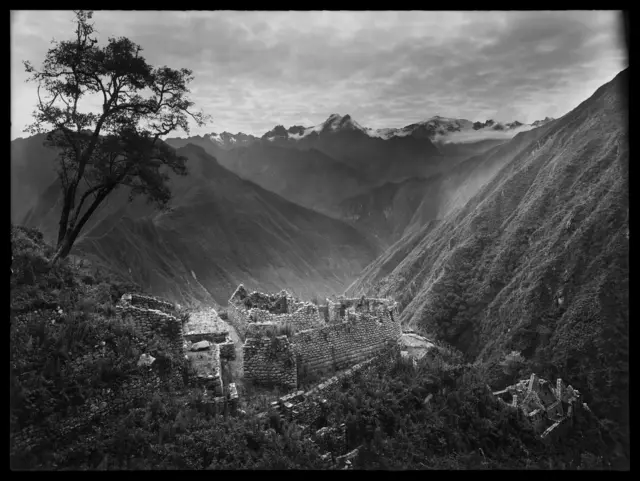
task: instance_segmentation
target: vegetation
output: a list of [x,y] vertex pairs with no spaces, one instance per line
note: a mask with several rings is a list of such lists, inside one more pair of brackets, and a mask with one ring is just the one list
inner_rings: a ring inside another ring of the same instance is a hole
[[401,320],[435,338],[445,340],[464,353],[466,361],[481,361],[487,368],[487,382],[494,388],[504,387],[523,373],[535,372],[546,379],[562,378],[585,394],[585,400],[598,417],[612,424],[615,449],[629,459],[629,271],[628,206],[629,164],[626,85],[629,71],[624,71],[566,116],[546,128],[526,132],[476,160],[482,164],[498,153],[505,159],[501,169],[465,205],[445,217],[436,227],[409,236],[368,269],[364,276],[351,287],[350,293],[395,297],[403,307]]
[[[98,47],[94,27],[89,22],[93,12],[77,11],[75,38],[69,41],[53,42],[54,46],[47,53],[40,71],[29,62],[23,62],[31,81],[38,84],[38,104],[34,113],[34,122],[27,130],[32,133],[47,133],[47,144],[58,149],[58,176],[64,194],[57,241],[57,251],[52,262],[67,256],[84,225],[102,202],[119,186],[130,187],[130,198],[140,194],[161,206],[166,206],[172,196],[167,184],[169,177],[166,168],[179,175],[186,175],[185,160],[159,138],[178,129],[189,131],[189,117],[202,126],[207,118],[202,113],[189,111],[193,104],[188,97],[188,84],[193,78],[189,69],[175,70],[165,66],[154,68],[140,55],[142,48],[125,37],[109,38],[107,46]],[[80,109],[87,98],[101,98],[102,112],[85,112]],[[39,95],[42,89],[49,95],[44,99]]]
[[571,437],[551,444],[544,444],[536,438],[529,423],[520,412],[502,408],[496,401],[486,385],[488,375],[483,365],[455,364],[459,356],[440,350],[434,350],[417,362],[402,358],[398,349],[391,349],[377,364],[376,368],[343,382],[343,390],[328,400],[333,407],[327,421],[330,426],[346,422],[348,450],[362,446],[354,464],[356,468],[373,469],[578,469],[610,468],[611,459],[602,458],[611,436],[590,414],[576,420],[575,430]]
[[[43,243],[38,231],[12,225],[13,271],[11,282],[11,354],[10,411],[12,440],[11,465],[16,469],[325,469],[335,467],[297,424],[281,421],[275,413],[268,414],[269,402],[282,393],[265,393],[244,382],[240,407],[246,412],[237,417],[217,414],[198,389],[183,388],[171,382],[171,373],[182,372],[186,379],[190,368],[172,356],[161,338],[146,346],[131,327],[116,321],[114,303],[133,286],[85,272],[66,259],[50,267],[49,259],[56,251]],[[346,423],[348,449],[361,448],[353,467],[367,469],[470,469],[533,468],[600,469],[612,467],[616,459],[604,455],[612,441],[611,426],[588,417],[577,419],[574,435],[550,446],[539,442],[522,415],[498,406],[486,385],[492,375],[490,366],[462,363],[463,354],[441,342],[439,347],[414,364],[401,357],[398,347],[389,349],[371,369],[343,381],[341,390],[327,397],[332,409],[317,425],[337,426]],[[106,391],[113,390],[116,401],[127,397],[126,382],[147,377],[136,364],[142,351],[157,357],[155,372],[161,381],[160,389],[144,389],[127,402],[110,402],[113,407],[64,436],[54,436],[61,427],[80,419],[85,406],[101,403]],[[47,435],[29,449],[15,447],[16,435],[34,428]],[[515,354],[507,357],[508,363],[519,357]],[[267,412],[266,419],[255,416]]]
[[286,294],[282,293],[276,294],[268,294],[257,292],[252,292],[242,301],[246,309],[258,308],[274,314],[287,314],[287,299]]

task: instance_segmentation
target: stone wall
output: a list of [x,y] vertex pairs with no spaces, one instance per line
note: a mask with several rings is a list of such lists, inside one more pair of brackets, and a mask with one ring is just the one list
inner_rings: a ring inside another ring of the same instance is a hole
[[259,309],[254,308],[249,311],[248,315],[250,322],[259,323],[289,324],[297,331],[311,329],[320,327],[325,324],[324,318],[320,316],[317,305],[309,303],[298,303],[296,310],[285,314],[275,314]]
[[204,340],[214,343],[218,343],[225,342],[229,334],[227,324],[220,319],[216,310],[212,308],[190,312],[188,320],[184,323],[184,336],[188,341],[197,342]]
[[[501,406],[507,406],[515,410],[521,410],[532,424],[537,434],[544,440],[553,439],[564,436],[573,422],[572,416],[582,405],[580,392],[571,386],[565,386],[564,382],[559,377],[554,384],[540,378],[533,372],[528,379],[522,379],[517,383],[493,394]],[[567,407],[566,413],[563,404]]]
[[[220,350],[219,345],[210,343],[207,341],[203,341],[193,345],[187,355],[195,372],[194,378],[190,380],[193,384],[200,386],[206,390],[211,391],[216,395],[220,396],[223,392],[223,385],[221,373],[221,367]],[[203,345],[207,344],[205,348],[199,349],[199,345]]]
[[248,338],[259,338],[267,336],[269,332],[276,333],[278,328],[283,325],[271,322],[252,322],[247,325],[246,336]]
[[235,360],[236,358],[235,344],[230,338],[225,341],[218,344],[219,349],[221,358],[227,360]]
[[152,309],[161,311],[169,314],[176,315],[177,311],[174,304],[168,302],[158,298],[134,293],[130,293],[123,296],[122,300],[129,303],[134,306],[146,309]]
[[[320,327],[325,324],[324,316],[319,311],[317,305],[297,300],[284,291],[276,295],[271,295],[254,292],[249,295],[241,284],[231,297],[228,304],[227,313],[229,323],[233,326],[243,341],[250,334],[246,333],[252,323],[263,324],[272,323],[278,325],[288,324],[296,331],[305,330]],[[256,307],[246,308],[244,301],[248,296],[252,296],[256,299],[263,299],[266,305],[272,299],[280,299],[284,301],[278,306],[286,312],[275,313]]]
[[120,303],[116,305],[116,309],[123,321],[132,323],[136,329],[146,341],[150,341],[157,335],[164,339],[170,344],[170,348],[175,355],[182,356],[184,351],[184,341],[182,327],[182,322],[177,317],[159,310],[145,307],[137,307],[130,303],[125,294]]
[[248,313],[245,309],[239,308],[233,304],[229,303],[227,310],[228,322],[233,326],[241,340],[244,342],[246,335],[247,327],[250,322],[249,318]]
[[[317,305],[297,300],[284,291],[276,295],[270,295],[254,292],[249,295],[241,284],[229,300],[228,316],[241,338],[245,339],[244,354],[244,376],[260,384],[280,384],[275,379],[286,378],[286,385],[292,388],[298,387],[290,381],[291,360],[286,356],[286,364],[267,365],[269,341],[262,337],[277,335],[279,328],[289,327],[290,331],[286,333],[292,346],[296,373],[346,369],[377,354],[390,342],[397,342],[402,335],[401,328],[394,315],[397,304],[391,300],[362,298],[352,299],[340,298],[337,303],[327,300],[327,306],[320,309]],[[277,312],[286,310],[286,314],[270,312],[275,304]],[[263,305],[270,309],[264,309],[248,306]]]
[[347,445],[346,426],[344,423],[337,427],[324,427],[316,431],[314,441],[323,451],[327,451],[331,453],[335,456],[343,455],[347,453]]
[[272,338],[247,338],[243,348],[244,362],[244,378],[257,384],[268,385],[279,385],[288,388],[297,388],[297,371],[294,351],[289,340],[285,335]]
[[294,335],[292,339],[297,357],[299,368],[311,371],[334,369],[343,369],[363,361],[373,356],[383,349],[390,342],[396,342],[402,335],[400,325],[381,310],[376,314],[356,312],[352,320],[333,324],[317,329],[299,332]]
[[357,374],[363,373],[375,367],[377,358],[371,358],[364,362],[360,363],[341,373],[328,379],[307,392],[299,391],[283,396],[273,403],[273,407],[286,419],[305,426],[309,429],[319,419],[321,415],[329,415],[330,403],[327,402],[326,398],[331,397],[341,390],[342,382],[353,377]]
[[365,312],[372,312],[377,311],[382,308],[388,311],[390,317],[395,320],[399,315],[397,302],[387,299],[381,298],[341,298],[334,302],[328,299],[326,308],[328,323],[339,323],[348,318],[348,313]]

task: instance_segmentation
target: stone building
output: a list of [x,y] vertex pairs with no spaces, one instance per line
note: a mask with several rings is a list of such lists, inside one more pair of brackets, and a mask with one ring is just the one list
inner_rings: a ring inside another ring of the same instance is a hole
[[554,384],[540,378],[534,372],[530,377],[504,389],[493,393],[499,402],[515,409],[520,409],[531,422],[535,430],[542,439],[549,439],[558,435],[565,428],[571,424],[576,410],[582,407],[580,392],[571,386],[565,386],[564,382],[559,377]]
[[180,317],[177,309],[173,304],[154,297],[130,293],[122,296],[121,300],[116,307],[123,321],[133,323],[134,327],[149,341],[155,336],[160,336],[168,341],[174,354],[189,359],[195,372],[193,383],[221,397],[224,391],[221,373],[221,361],[235,359],[235,346],[230,338],[228,328],[213,308],[190,313],[186,316]]
[[230,298],[228,310],[229,321],[246,341],[243,348],[245,377],[258,384],[280,385],[292,390],[297,387],[300,372],[324,372],[344,369],[369,359],[374,356],[390,343],[396,343],[402,334],[397,317],[397,303],[388,299],[358,298],[340,298],[337,302],[327,301],[326,308],[320,310],[317,305],[298,300],[285,291],[276,294],[248,293],[241,284]]

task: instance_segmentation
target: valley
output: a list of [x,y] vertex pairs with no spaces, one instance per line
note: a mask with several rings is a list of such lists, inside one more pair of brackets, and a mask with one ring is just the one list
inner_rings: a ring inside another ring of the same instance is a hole
[[[10,374],[11,466],[16,470],[295,469],[457,470],[461,469],[628,470],[630,465],[629,338],[630,183],[629,69],[614,11],[435,12],[265,11],[96,12],[80,11],[12,11],[12,70],[10,210],[11,219]],[[47,51],[42,39],[55,34]]]

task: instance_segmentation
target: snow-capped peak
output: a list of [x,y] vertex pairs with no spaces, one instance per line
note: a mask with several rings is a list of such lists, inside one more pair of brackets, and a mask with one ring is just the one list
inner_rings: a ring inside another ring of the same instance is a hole
[[[281,124],[265,134],[262,138],[273,142],[277,139],[296,141],[312,135],[329,134],[344,131],[361,131],[370,137],[386,140],[396,137],[405,137],[410,136],[417,139],[429,139],[433,142],[437,139],[447,139],[473,137],[501,138],[514,135],[519,131],[536,127],[553,119],[547,119],[528,125],[518,121],[508,122],[497,122],[491,119],[483,122],[479,121],[473,122],[466,119],[458,119],[436,115],[421,121],[398,128],[385,128],[375,129],[363,127],[348,115],[343,116],[337,113],[332,113],[324,122],[312,127],[293,126],[286,129]],[[472,133],[476,131],[478,135]]]
[[359,123],[352,119],[350,115],[342,116],[334,113],[330,115],[327,119],[322,125],[322,131],[328,131],[351,130],[359,130],[365,132],[366,129],[362,127]]
[[248,145],[256,140],[256,137],[240,132],[233,134],[229,132],[225,131],[219,134],[214,132],[204,135],[204,137],[209,139],[212,142],[216,144],[226,148],[231,147],[235,145]]

